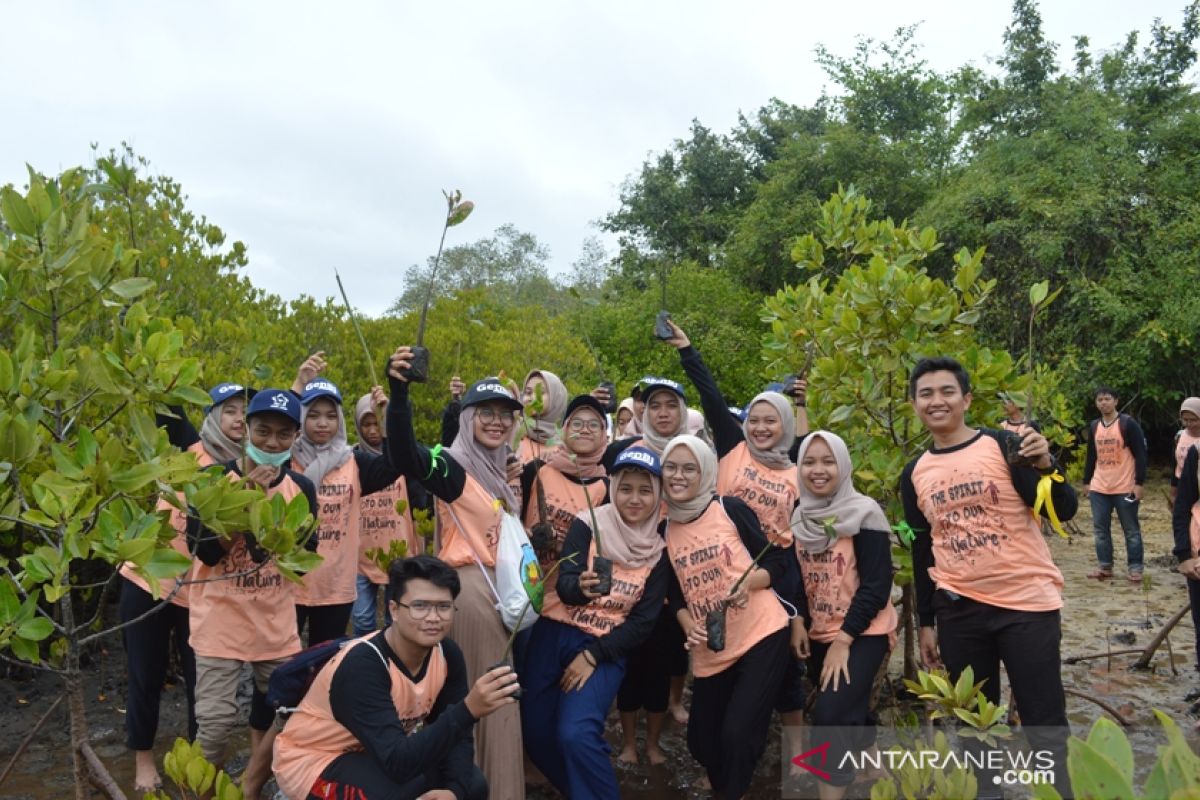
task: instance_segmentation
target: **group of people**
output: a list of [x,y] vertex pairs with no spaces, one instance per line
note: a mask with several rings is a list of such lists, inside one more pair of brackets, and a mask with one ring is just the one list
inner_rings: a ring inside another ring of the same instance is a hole
[[[212,762],[222,764],[238,713],[237,686],[247,663],[255,674],[245,795],[256,798],[272,772],[287,797],[521,798],[533,767],[567,798],[617,798],[620,792],[604,726],[615,701],[624,739],[616,760],[636,763],[639,713],[646,715],[645,757],[653,764],[666,760],[659,739],[669,712],[687,721],[687,745],[716,797],[744,797],[763,752],[774,711],[790,730],[804,719],[831,732],[822,798],[839,798],[856,776],[839,754],[872,746],[871,689],[896,640],[891,549],[894,528],[876,501],[855,490],[850,450],[838,433],[808,429],[804,380],[768,388],[740,410],[731,409],[700,354],[673,322],[670,340],[704,410],[697,430],[683,384],[667,378],[645,378],[610,417],[606,390],[570,397],[561,379],[546,370],[531,371],[520,388],[493,377],[452,385],[440,443],[428,446],[414,434],[410,348],[398,347],[388,362],[389,392],[377,386],[354,405],[358,445],[349,445],[341,394],[319,353],[304,361],[290,390],[218,385],[198,432],[180,408],[161,420],[173,442],[230,475],[287,497],[305,494],[319,527],[309,543],[324,559],[297,587],[283,579],[249,531],[221,537],[173,509],[177,548],[196,559],[187,580],[162,582],[171,608],[147,616],[156,600],[137,573],[125,568],[121,605],[129,667],[128,744],[136,755],[139,789],[158,782],[152,752],[169,638],[175,639],[186,679],[190,730]],[[1036,515],[1070,520],[1079,502],[1040,432],[1015,409],[998,431],[969,426],[970,378],[957,360],[930,357],[912,369],[908,393],[933,443],[906,467],[899,487],[913,554],[921,659],[956,675],[970,665],[990,700],[998,703],[1002,663],[1031,740],[1059,756],[1058,787],[1067,795],[1065,702],[1059,656],[1063,577],[1052,560]],[[528,536],[544,578],[540,616],[515,634],[498,612],[498,548],[512,525]],[[1089,446],[1088,481],[1094,510],[1125,487],[1108,472],[1125,446],[1136,463],[1128,476],[1142,483],[1136,445],[1141,433],[1097,401],[1103,416]],[[272,673],[302,648],[345,637],[279,731],[266,698]],[[1194,599],[1200,591],[1197,455],[1188,445],[1178,480],[1175,540]],[[414,532],[413,509],[432,509],[437,528],[431,542]],[[402,540],[407,554],[384,569],[376,555]],[[693,675],[688,709],[675,692]],[[1200,399],[1187,412],[1200,433]],[[1142,565],[1130,546],[1131,577]],[[379,587],[387,587],[379,631]]]

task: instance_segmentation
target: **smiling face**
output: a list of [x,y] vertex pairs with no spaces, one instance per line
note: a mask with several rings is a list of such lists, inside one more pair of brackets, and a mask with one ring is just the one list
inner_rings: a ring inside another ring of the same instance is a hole
[[954,433],[964,426],[965,414],[971,403],[971,395],[963,393],[955,374],[947,370],[927,372],[919,378],[916,385],[912,404],[920,420],[931,433],[945,435]]
[[838,486],[839,472],[837,461],[827,442],[822,437],[816,437],[807,448],[799,469],[801,481],[804,489],[816,497],[825,497],[835,492]]
[[243,396],[235,396],[225,401],[218,407],[219,413],[218,422],[220,430],[232,441],[240,442],[245,434],[245,400]]
[[776,408],[768,402],[760,401],[751,407],[746,421],[750,439],[757,448],[764,451],[769,450],[777,446],[783,431],[783,423]]
[[685,502],[697,496],[700,486],[700,462],[689,447],[681,445],[671,449],[669,458],[662,465],[665,495],[672,501],[678,503]]
[[250,441],[255,447],[266,453],[280,453],[291,449],[298,432],[295,422],[290,418],[282,414],[268,412],[255,415],[248,420]]
[[329,397],[323,397],[313,401],[308,407],[304,422],[304,435],[312,444],[323,445],[332,440],[337,433],[339,426],[339,407]]
[[604,421],[593,408],[583,407],[575,411],[567,421],[565,435],[565,445],[571,452],[584,456],[592,455],[607,445]]
[[640,469],[629,468],[620,471],[613,500],[619,514],[624,522],[631,526],[636,526],[655,515],[659,508],[659,498],[650,474]]
[[674,436],[679,431],[682,412],[682,408],[679,397],[673,392],[665,389],[656,391],[648,398],[646,405],[649,416],[649,424],[657,435],[664,437]]
[[[437,586],[429,580],[413,578],[405,582],[403,597],[398,598],[403,607],[394,600],[388,601],[393,628],[399,637],[423,648],[431,648],[444,638],[453,620],[454,612],[442,616],[435,605],[455,602],[451,589]],[[420,610],[424,606],[418,613],[427,615],[422,619],[413,619],[411,608],[415,603]],[[435,604],[430,610],[429,604]]]
[[476,411],[473,422],[473,431],[476,441],[488,449],[496,449],[505,443],[508,439],[515,423],[515,411],[500,401],[489,401],[475,406]]

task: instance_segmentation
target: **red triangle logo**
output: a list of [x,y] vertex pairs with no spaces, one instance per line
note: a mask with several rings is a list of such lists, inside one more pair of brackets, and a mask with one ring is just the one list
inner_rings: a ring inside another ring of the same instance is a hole
[[806,762],[807,759],[815,755],[819,755],[819,765],[823,767],[826,763],[831,742],[826,742],[818,746],[792,758],[791,763],[809,772],[826,781],[830,780],[830,774],[814,765]]

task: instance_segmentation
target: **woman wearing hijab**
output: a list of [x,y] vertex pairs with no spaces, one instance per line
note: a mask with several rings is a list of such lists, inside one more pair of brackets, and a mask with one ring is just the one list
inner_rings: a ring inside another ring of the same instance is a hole
[[[601,462],[606,446],[604,406],[592,395],[581,395],[572,399],[562,418],[562,442],[551,450],[544,450],[542,456],[525,465],[521,480],[522,517],[545,571],[558,559],[562,544],[577,514],[587,511],[588,505],[599,506],[608,501],[608,483],[605,470]],[[547,595],[553,594],[552,588],[547,585]]]
[[[559,566],[556,595],[548,595],[541,618],[534,624],[529,643],[523,696],[521,700],[523,733],[531,759],[562,794],[575,800],[619,800],[619,789],[604,736],[606,716],[622,680],[626,656],[651,634],[665,597],[670,568],[665,557],[664,543],[657,530],[660,499],[660,468],[658,458],[648,449],[633,447],[622,453],[612,471],[612,501],[595,509],[595,521],[585,508],[573,520],[561,552],[575,557]],[[611,591],[604,596],[595,591],[599,578],[590,565],[597,554],[612,560]]]
[[[541,459],[553,449],[552,441],[556,433],[556,423],[561,420],[568,404],[569,395],[562,381],[553,373],[543,370],[533,370],[528,373],[523,384],[521,399],[526,413],[522,420],[522,436],[516,454],[522,464],[527,464],[536,459]],[[541,394],[541,410],[535,410],[531,408]]]
[[292,446],[293,466],[316,486],[320,508],[317,552],[324,559],[319,566],[303,577],[303,583],[296,589],[296,608],[298,628],[302,636],[307,622],[309,646],[345,635],[356,596],[356,581],[359,559],[360,499],[389,488],[401,475],[385,457],[349,447],[340,391],[334,383],[319,377],[326,365],[322,353],[315,353],[301,367],[291,390],[301,398],[301,433]]
[[626,436],[636,435],[637,431],[628,430],[634,418],[634,398],[628,396],[620,403],[616,416],[614,430],[614,439]]
[[[792,548],[791,514],[800,494],[795,465],[789,453],[797,434],[792,401],[779,392],[765,390],[748,403],[746,419],[739,425],[728,412],[728,406],[700,354],[680,327],[671,321],[674,337],[666,342],[678,349],[682,366],[700,395],[702,406],[711,424],[718,463],[717,492],[722,495],[741,499],[754,511],[764,532],[773,544],[790,552]],[[805,695],[801,662],[791,659],[775,708],[789,734],[802,726]],[[791,580],[798,584],[798,564],[793,556],[786,559],[793,573]],[[803,622],[796,617],[790,624],[801,627]]]
[[[730,800],[744,796],[765,746],[772,708],[785,674],[789,639],[787,614],[771,588],[785,596],[794,592],[784,550],[771,546],[752,510],[740,499],[716,495],[718,461],[712,450],[694,436],[682,435],[671,441],[662,453],[663,477],[668,519],[663,523],[666,545],[673,571],[667,594],[693,656],[694,682],[687,740],[689,751],[705,769],[715,795]],[[717,652],[709,647],[705,617],[724,608],[726,616],[725,646]]]
[[[889,523],[877,502],[854,489],[849,451],[841,437],[826,431],[815,431],[800,445],[798,472],[802,495],[793,515],[793,528],[804,588],[795,598],[808,625],[794,629],[792,644],[795,656],[808,659],[813,682],[818,691],[812,713],[812,725],[827,728],[831,745],[826,762],[829,780],[818,785],[820,800],[840,800],[854,779],[854,769],[839,769],[845,752],[869,748],[875,741],[869,706],[874,678],[895,641],[897,615],[891,603],[892,573]],[[861,725],[862,735],[856,737],[850,732]]]
[[[154,759],[153,746],[157,731],[160,700],[169,660],[170,644],[174,640],[183,674],[187,707],[188,737],[193,739],[196,733],[195,706],[196,669],[194,652],[188,643],[189,635],[187,593],[185,586],[176,590],[176,579],[161,580],[157,600],[151,592],[149,584],[135,572],[131,563],[121,566],[119,613],[123,624],[138,618],[169,597],[169,606],[122,630],[128,677],[125,723],[127,747],[135,753],[135,789],[140,792],[152,791],[162,783]],[[181,408],[172,408],[172,416],[160,415],[157,423],[165,428],[172,444],[195,455],[201,467],[232,461],[241,456],[241,443],[245,434],[246,397],[254,393],[239,384],[224,382],[210,389],[211,405],[207,408],[201,428],[198,433]],[[184,516],[163,500],[158,509],[170,513],[170,522],[177,532],[171,546],[188,556]]]
[[[377,625],[377,601],[379,588],[388,585],[388,573],[367,554],[374,549],[389,551],[393,542],[404,542],[406,556],[413,556],[424,552],[424,543],[414,531],[413,508],[429,508],[425,492],[417,485],[410,490],[408,480],[402,476],[388,487],[371,496],[361,498],[359,503],[360,531],[356,597],[351,612],[354,636],[360,637],[374,631]],[[377,412],[386,406],[386,394],[377,386],[372,393],[362,396],[356,404],[354,420],[358,441],[354,448],[356,455],[360,453],[374,457],[383,456],[383,430]],[[385,625],[390,625],[390,617],[385,604]]]
[[[457,570],[462,588],[457,600],[452,637],[462,650],[471,676],[483,675],[502,658],[509,635],[495,607],[496,599],[492,589],[499,536],[504,514],[516,514],[520,510],[507,477],[507,463],[512,451],[509,445],[522,405],[498,377],[485,378],[472,385],[461,399],[460,427],[451,448],[430,450],[415,439],[406,371],[410,365],[411,347],[399,347],[391,356],[388,370],[391,394],[387,415],[387,447],[392,462],[407,477],[419,482],[433,496],[440,530],[439,558]],[[524,798],[525,784],[519,708],[513,703],[480,721],[476,734],[475,759],[488,781],[493,798]]]
[[1192,446],[1200,442],[1200,397],[1188,397],[1182,403],[1180,409],[1180,421],[1183,426],[1176,435],[1174,448],[1175,468],[1171,478],[1169,492],[1172,508],[1177,494],[1185,459]]

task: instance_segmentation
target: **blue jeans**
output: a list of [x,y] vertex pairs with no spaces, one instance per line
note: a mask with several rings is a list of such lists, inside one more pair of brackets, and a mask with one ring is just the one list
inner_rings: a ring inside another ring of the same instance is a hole
[[1138,517],[1139,501],[1128,501],[1125,495],[1102,494],[1090,491],[1089,497],[1092,512],[1095,547],[1099,564],[1102,569],[1113,569],[1114,557],[1111,529],[1111,512],[1115,509],[1125,537],[1128,569],[1131,573],[1143,571],[1143,545]]
[[605,720],[624,676],[624,659],[614,662],[601,661],[582,689],[563,692],[559,686],[563,671],[583,648],[594,641],[593,637],[574,627],[543,617],[534,624],[529,638],[525,671],[522,675],[523,694],[521,700],[522,733],[526,749],[532,761],[561,793],[572,800],[620,800],[619,788],[610,756],[610,748],[604,737]]
[[[377,598],[379,586],[373,583],[365,576],[358,574],[356,578],[356,588],[357,594],[351,612],[354,636],[358,637],[366,635],[377,629]],[[391,622],[390,614],[385,603],[384,611],[385,625],[390,626]]]

